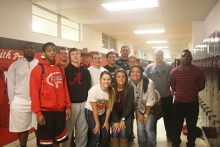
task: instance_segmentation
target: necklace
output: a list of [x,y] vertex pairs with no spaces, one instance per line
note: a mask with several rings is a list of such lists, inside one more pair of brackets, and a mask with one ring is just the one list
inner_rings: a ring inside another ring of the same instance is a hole
[[124,90],[120,91],[118,91],[117,95],[118,93],[118,103],[120,103],[122,95],[123,95]]

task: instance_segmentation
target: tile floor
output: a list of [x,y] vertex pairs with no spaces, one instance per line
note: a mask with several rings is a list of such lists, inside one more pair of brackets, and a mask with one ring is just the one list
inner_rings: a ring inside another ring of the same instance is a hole
[[[167,142],[166,139],[166,135],[163,122],[163,119],[160,119],[157,124],[157,143],[156,147],[171,147],[171,143]],[[210,146],[207,141],[207,139],[203,140],[199,138],[197,138],[196,141],[196,147],[210,147]],[[27,146],[28,147],[36,147],[36,140],[34,134],[35,133],[33,133],[29,135],[29,140]],[[182,142],[180,146],[181,147],[186,147],[186,144],[187,140],[186,136],[182,134],[181,137]],[[133,143],[129,143],[128,147],[138,147],[137,139],[137,135]],[[18,147],[18,141],[16,141],[8,145],[4,146],[5,147]],[[136,129],[136,124],[135,127],[134,129]]]

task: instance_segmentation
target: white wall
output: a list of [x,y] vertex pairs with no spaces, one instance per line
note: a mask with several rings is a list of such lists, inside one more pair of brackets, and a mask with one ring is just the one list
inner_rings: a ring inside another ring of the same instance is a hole
[[[192,48],[193,48],[197,45],[201,43],[204,39],[205,38],[207,37],[206,34],[204,27],[204,21],[193,21],[192,24],[192,41],[191,41],[187,44],[191,44],[189,43],[192,42]],[[191,50],[190,47],[189,50]]]
[[193,31],[192,38],[192,47],[194,47],[199,44],[207,37],[220,28],[220,1],[219,1],[208,15],[205,19],[204,21],[195,21],[193,22],[192,33]]
[[[85,25],[82,25],[82,32],[81,36],[82,40],[81,42],[76,42],[55,37],[38,33],[32,32],[32,4],[31,0],[1,0],[0,3],[0,21],[1,19],[0,28],[0,37],[29,41],[33,42],[40,43],[52,42],[59,46],[64,46],[72,48],[72,47],[76,47],[80,49],[86,47],[93,51],[95,50],[104,53],[106,53],[110,50],[102,48],[102,32],[100,32],[89,27]],[[124,46],[124,43],[120,41],[120,45],[123,44]]]
[[204,22],[205,29],[206,35],[207,36],[211,35],[213,32],[220,28],[220,1],[219,1],[209,14],[206,18]]

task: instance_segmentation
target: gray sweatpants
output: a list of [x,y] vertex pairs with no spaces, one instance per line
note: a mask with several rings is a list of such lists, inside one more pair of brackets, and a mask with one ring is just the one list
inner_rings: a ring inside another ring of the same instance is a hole
[[85,103],[87,102],[82,102],[84,103],[72,103],[71,108],[71,114],[70,118],[66,121],[66,127],[69,139],[61,145],[63,146],[61,147],[70,147],[71,145],[71,141],[73,130],[74,128],[75,130],[75,139],[76,147],[86,147],[87,143],[88,135],[88,125],[85,116],[85,111],[84,113],[85,107]]

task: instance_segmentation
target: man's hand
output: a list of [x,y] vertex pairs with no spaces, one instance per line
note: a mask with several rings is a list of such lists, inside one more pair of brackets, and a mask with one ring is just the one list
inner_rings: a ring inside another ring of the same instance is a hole
[[40,126],[41,125],[45,125],[46,123],[45,119],[43,115],[39,115],[41,116],[37,116],[37,120]]
[[71,113],[70,110],[66,110],[66,120],[70,118]]

